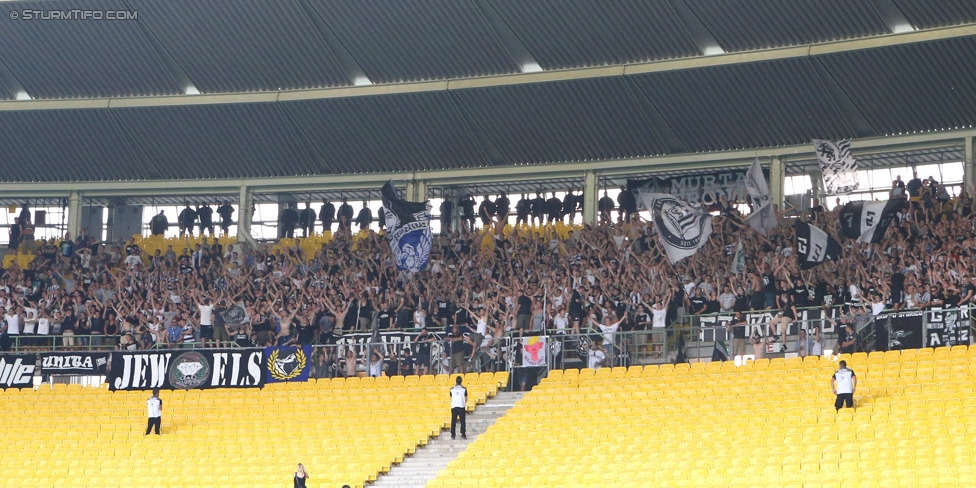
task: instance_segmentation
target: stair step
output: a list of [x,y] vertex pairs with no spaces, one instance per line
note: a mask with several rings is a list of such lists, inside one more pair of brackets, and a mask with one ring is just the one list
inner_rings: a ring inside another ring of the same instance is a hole
[[389,473],[381,475],[369,487],[423,487],[440,473],[452,461],[502,416],[524,396],[524,392],[498,392],[496,396],[466,415],[467,439],[458,438],[453,440],[450,437],[450,432],[447,428],[437,436],[430,439],[426,446],[418,448],[414,454],[406,457],[402,463],[392,467]]

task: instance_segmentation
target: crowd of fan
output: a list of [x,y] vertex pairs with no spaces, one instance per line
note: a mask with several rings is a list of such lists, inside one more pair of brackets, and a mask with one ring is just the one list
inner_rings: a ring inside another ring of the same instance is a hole
[[[442,212],[444,229],[457,229],[438,235],[425,272],[412,274],[394,269],[388,241],[373,231],[352,235],[352,217],[344,213],[335,231],[331,211],[324,223],[335,237],[310,256],[301,247],[221,245],[214,242],[147,255],[134,243],[98,243],[83,230],[79,236],[29,243],[37,257],[28,269],[5,268],[0,281],[0,346],[8,350],[15,335],[25,347],[53,344],[31,336],[57,335],[63,348],[109,345],[129,350],[197,344],[205,347],[331,343],[340,333],[389,329],[423,331],[415,351],[436,334],[456,347],[459,368],[464,357],[489,348],[506,334],[546,329],[566,333],[596,328],[612,339],[613,332],[667,327],[682,314],[776,309],[790,321],[801,307],[862,306],[873,310],[958,306],[976,302],[976,239],[973,230],[973,199],[965,193],[952,199],[932,180],[893,183],[892,197],[906,200],[881,244],[860,244],[842,237],[843,257],[804,272],[796,265],[792,219],[800,218],[838,237],[840,204],[829,212],[816,202],[810,211],[779,213],[780,225],[764,238],[745,225],[736,202],[724,198],[713,207],[713,233],[699,253],[672,266],[664,254],[650,225],[638,214],[633,194],[624,191],[615,203],[606,196],[599,201],[599,226],[537,226],[543,221],[560,222],[580,210],[573,194],[558,206],[540,196],[522,200],[512,210],[507,196],[481,203],[477,220],[472,200],[460,202],[460,222],[451,222],[452,209]],[[339,369],[354,369],[359,360],[373,365],[378,358],[315,357],[316,368],[339,364]],[[223,312],[238,303],[245,305],[250,321],[237,327],[225,323]],[[747,271],[741,275],[728,272],[736,244],[741,240],[747,259]],[[533,227],[503,225],[510,212]],[[418,362],[408,370],[430,366]],[[17,229],[21,244],[26,229]]]

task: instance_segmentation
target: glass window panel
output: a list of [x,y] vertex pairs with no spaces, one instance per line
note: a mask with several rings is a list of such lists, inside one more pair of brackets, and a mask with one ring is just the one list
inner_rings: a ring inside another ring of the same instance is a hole
[[942,178],[944,183],[953,182],[960,182],[964,180],[964,166],[962,162],[953,162],[949,163],[943,163],[941,166]]

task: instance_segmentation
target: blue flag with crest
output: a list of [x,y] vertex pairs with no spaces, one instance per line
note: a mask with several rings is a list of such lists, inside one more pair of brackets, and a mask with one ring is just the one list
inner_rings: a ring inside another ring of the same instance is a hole
[[383,206],[382,211],[385,217],[387,236],[392,249],[395,263],[398,269],[414,272],[422,271],[426,267],[432,246],[432,235],[430,227],[430,207],[428,202],[411,202],[399,198],[391,181],[388,181],[382,189]]

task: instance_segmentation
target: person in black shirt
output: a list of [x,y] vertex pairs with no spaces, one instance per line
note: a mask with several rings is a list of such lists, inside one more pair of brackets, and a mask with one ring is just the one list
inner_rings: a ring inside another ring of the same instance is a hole
[[563,204],[562,211],[563,216],[569,216],[569,222],[572,223],[575,218],[576,214],[576,197],[573,192],[575,191],[571,189],[569,192],[567,192],[563,200]]
[[343,199],[338,209],[337,216],[339,223],[339,230],[349,231],[353,216],[353,209],[346,199]]
[[331,231],[331,228],[336,212],[335,206],[327,200],[323,200],[323,204],[320,208],[318,217],[323,226],[323,233]]
[[853,354],[856,350],[856,334],[853,329],[852,325],[845,320],[842,324],[843,328],[840,332],[838,343],[838,348],[841,354]]
[[279,219],[279,225],[278,238],[294,238],[294,231],[298,223],[298,213],[289,203],[281,213]]
[[908,192],[910,198],[915,198],[920,196],[922,186],[923,186],[921,179],[918,178],[917,172],[913,172],[913,178],[906,184],[906,188]]
[[198,206],[196,212],[199,219],[199,223],[200,235],[202,236],[206,229],[211,236],[215,235],[214,230],[214,226],[212,218],[213,210],[209,205],[204,204],[203,206]]
[[620,189],[621,190],[617,197],[618,209],[618,219],[629,222],[631,220],[631,216],[637,211],[637,203],[633,192],[622,186]]
[[424,326],[414,340],[414,348],[416,351],[415,360],[417,375],[424,375],[430,372],[431,360],[431,344],[435,339],[434,335]]
[[453,374],[457,369],[461,374],[465,374],[465,358],[470,355],[469,345],[464,339],[465,334],[470,332],[466,327],[462,327],[457,324],[453,324],[448,330],[446,337],[448,342],[448,353],[450,358],[448,374]]
[[463,196],[458,203],[461,210],[461,218],[462,230],[469,231],[474,231],[475,213],[474,209],[476,204],[474,199],[471,195]]
[[721,311],[721,306],[717,298],[717,293],[713,291],[711,294],[706,294],[706,306],[705,313],[708,314],[717,313]]
[[520,295],[517,300],[516,319],[516,329],[520,331],[528,331],[530,328],[530,324],[532,313],[532,300],[524,292],[524,290],[519,290]]
[[21,234],[21,226],[19,218],[14,217],[14,223],[10,225],[9,236],[9,241],[8,248],[15,250],[18,248]]
[[554,192],[551,197],[546,201],[546,212],[548,216],[548,222],[553,223],[557,221],[562,219],[562,203],[556,196]]
[[403,376],[410,376],[414,374],[414,360],[411,356],[410,350],[404,348],[398,361],[398,366],[399,374]]
[[392,328],[394,318],[396,313],[389,305],[386,301],[383,301],[380,306],[380,310],[377,317],[379,329],[383,330]]
[[164,211],[161,210],[158,214],[151,219],[150,224],[150,231],[153,236],[162,236],[167,229],[169,224],[168,220],[164,214]]
[[372,212],[367,205],[367,201],[363,201],[363,208],[359,212],[356,218],[356,222],[360,229],[363,230],[368,229],[372,222],[373,218]]
[[191,237],[193,234],[193,228],[197,215],[195,211],[187,204],[183,210],[180,213],[178,217],[179,233],[180,237],[183,237],[187,232]]
[[305,207],[299,214],[299,226],[303,232],[303,237],[308,237],[313,233],[316,219],[316,214],[310,207],[310,202],[306,202]]
[[801,308],[809,306],[809,290],[801,278],[797,278],[792,290],[792,298],[794,303],[797,308]]
[[439,207],[440,213],[440,219],[442,228],[442,232],[452,231],[454,204],[451,199],[445,197]]
[[707,312],[707,301],[702,292],[697,287],[692,289],[691,295],[688,297],[689,313],[693,315],[700,315]]
[[732,334],[733,341],[732,356],[742,356],[746,354],[746,343],[748,336],[747,329],[748,323],[745,317],[741,311],[736,311],[733,319],[729,322],[728,327]]
[[501,222],[506,222],[510,211],[510,201],[505,192],[501,192],[499,197],[495,201],[495,214]]
[[524,193],[519,200],[516,205],[516,214],[517,216],[516,225],[519,225],[528,223],[528,218],[530,213],[531,207],[531,202],[527,199]]
[[611,214],[614,208],[614,201],[609,196],[607,191],[605,189],[604,195],[598,202],[598,209],[600,216],[601,223],[607,224],[611,223],[612,218]]
[[495,215],[496,209],[495,204],[491,201],[487,195],[485,195],[483,200],[479,206],[479,216],[482,222],[484,227],[486,227],[490,225],[492,221],[492,217]]
[[533,224],[540,225],[543,223],[545,210],[545,200],[541,193],[537,192],[536,197],[530,201],[530,211]]
[[229,228],[232,223],[232,217],[234,210],[232,206],[225,202],[220,206],[218,207],[216,211],[220,218],[220,226],[222,230],[223,235],[225,236],[229,234]]

